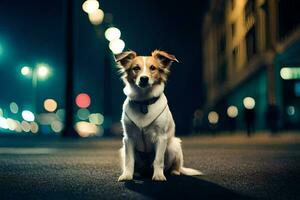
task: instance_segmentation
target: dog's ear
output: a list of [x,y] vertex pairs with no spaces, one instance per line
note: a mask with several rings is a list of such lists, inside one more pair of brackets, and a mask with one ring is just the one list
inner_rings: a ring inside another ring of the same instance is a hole
[[174,55],[172,55],[164,51],[156,50],[152,52],[152,56],[156,59],[159,60],[160,64],[161,62],[164,67],[169,67],[172,63],[172,62],[176,61],[175,62],[179,63],[179,62]]
[[137,56],[136,52],[132,51],[127,51],[123,52],[119,54],[115,55],[115,59],[117,63],[118,62],[121,66],[122,67],[127,68],[129,63]]

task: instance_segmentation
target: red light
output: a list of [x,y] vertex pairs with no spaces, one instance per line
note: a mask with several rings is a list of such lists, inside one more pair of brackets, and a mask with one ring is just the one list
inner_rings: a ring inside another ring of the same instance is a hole
[[89,107],[89,106],[91,102],[90,96],[88,94],[84,93],[79,93],[81,94],[77,95],[76,100],[76,105],[81,108],[85,108]]

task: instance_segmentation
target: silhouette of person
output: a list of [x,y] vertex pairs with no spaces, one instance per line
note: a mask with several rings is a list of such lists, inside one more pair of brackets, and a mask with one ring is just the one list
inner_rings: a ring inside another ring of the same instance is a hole
[[250,137],[253,132],[254,134],[255,128],[255,119],[256,117],[254,107],[253,109],[249,109],[245,108],[244,111],[244,120],[246,125],[247,131],[247,135]]

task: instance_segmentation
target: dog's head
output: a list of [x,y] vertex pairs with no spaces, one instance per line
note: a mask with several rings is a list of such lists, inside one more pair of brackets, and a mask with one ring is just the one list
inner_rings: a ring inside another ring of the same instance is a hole
[[153,86],[153,85],[162,83],[167,81],[167,78],[170,71],[170,67],[173,61],[178,62],[174,55],[169,54],[164,51],[156,50],[152,52],[151,56],[139,56],[133,51],[127,51],[119,54],[115,56],[117,62],[121,72],[123,75],[123,80],[128,82],[134,84],[140,88],[148,88]]

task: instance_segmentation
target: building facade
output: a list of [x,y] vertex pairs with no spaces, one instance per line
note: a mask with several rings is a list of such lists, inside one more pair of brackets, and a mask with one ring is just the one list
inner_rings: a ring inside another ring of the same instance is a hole
[[[255,117],[255,127],[258,129],[264,129],[274,122],[279,126],[287,129],[294,128],[299,128],[300,120],[300,80],[298,76],[300,64],[300,1],[292,0],[227,0],[221,1],[216,0],[211,1],[209,9],[204,19],[203,28],[203,59],[204,79],[206,90],[206,103],[203,110],[206,117],[212,111],[217,113],[218,119],[212,122],[222,130],[228,128],[228,118],[232,118],[228,110],[229,105],[237,108],[238,114],[234,117],[237,123],[237,128],[242,129],[245,127],[244,122],[245,98],[249,97],[254,100]],[[208,125],[210,120],[206,120]]]

